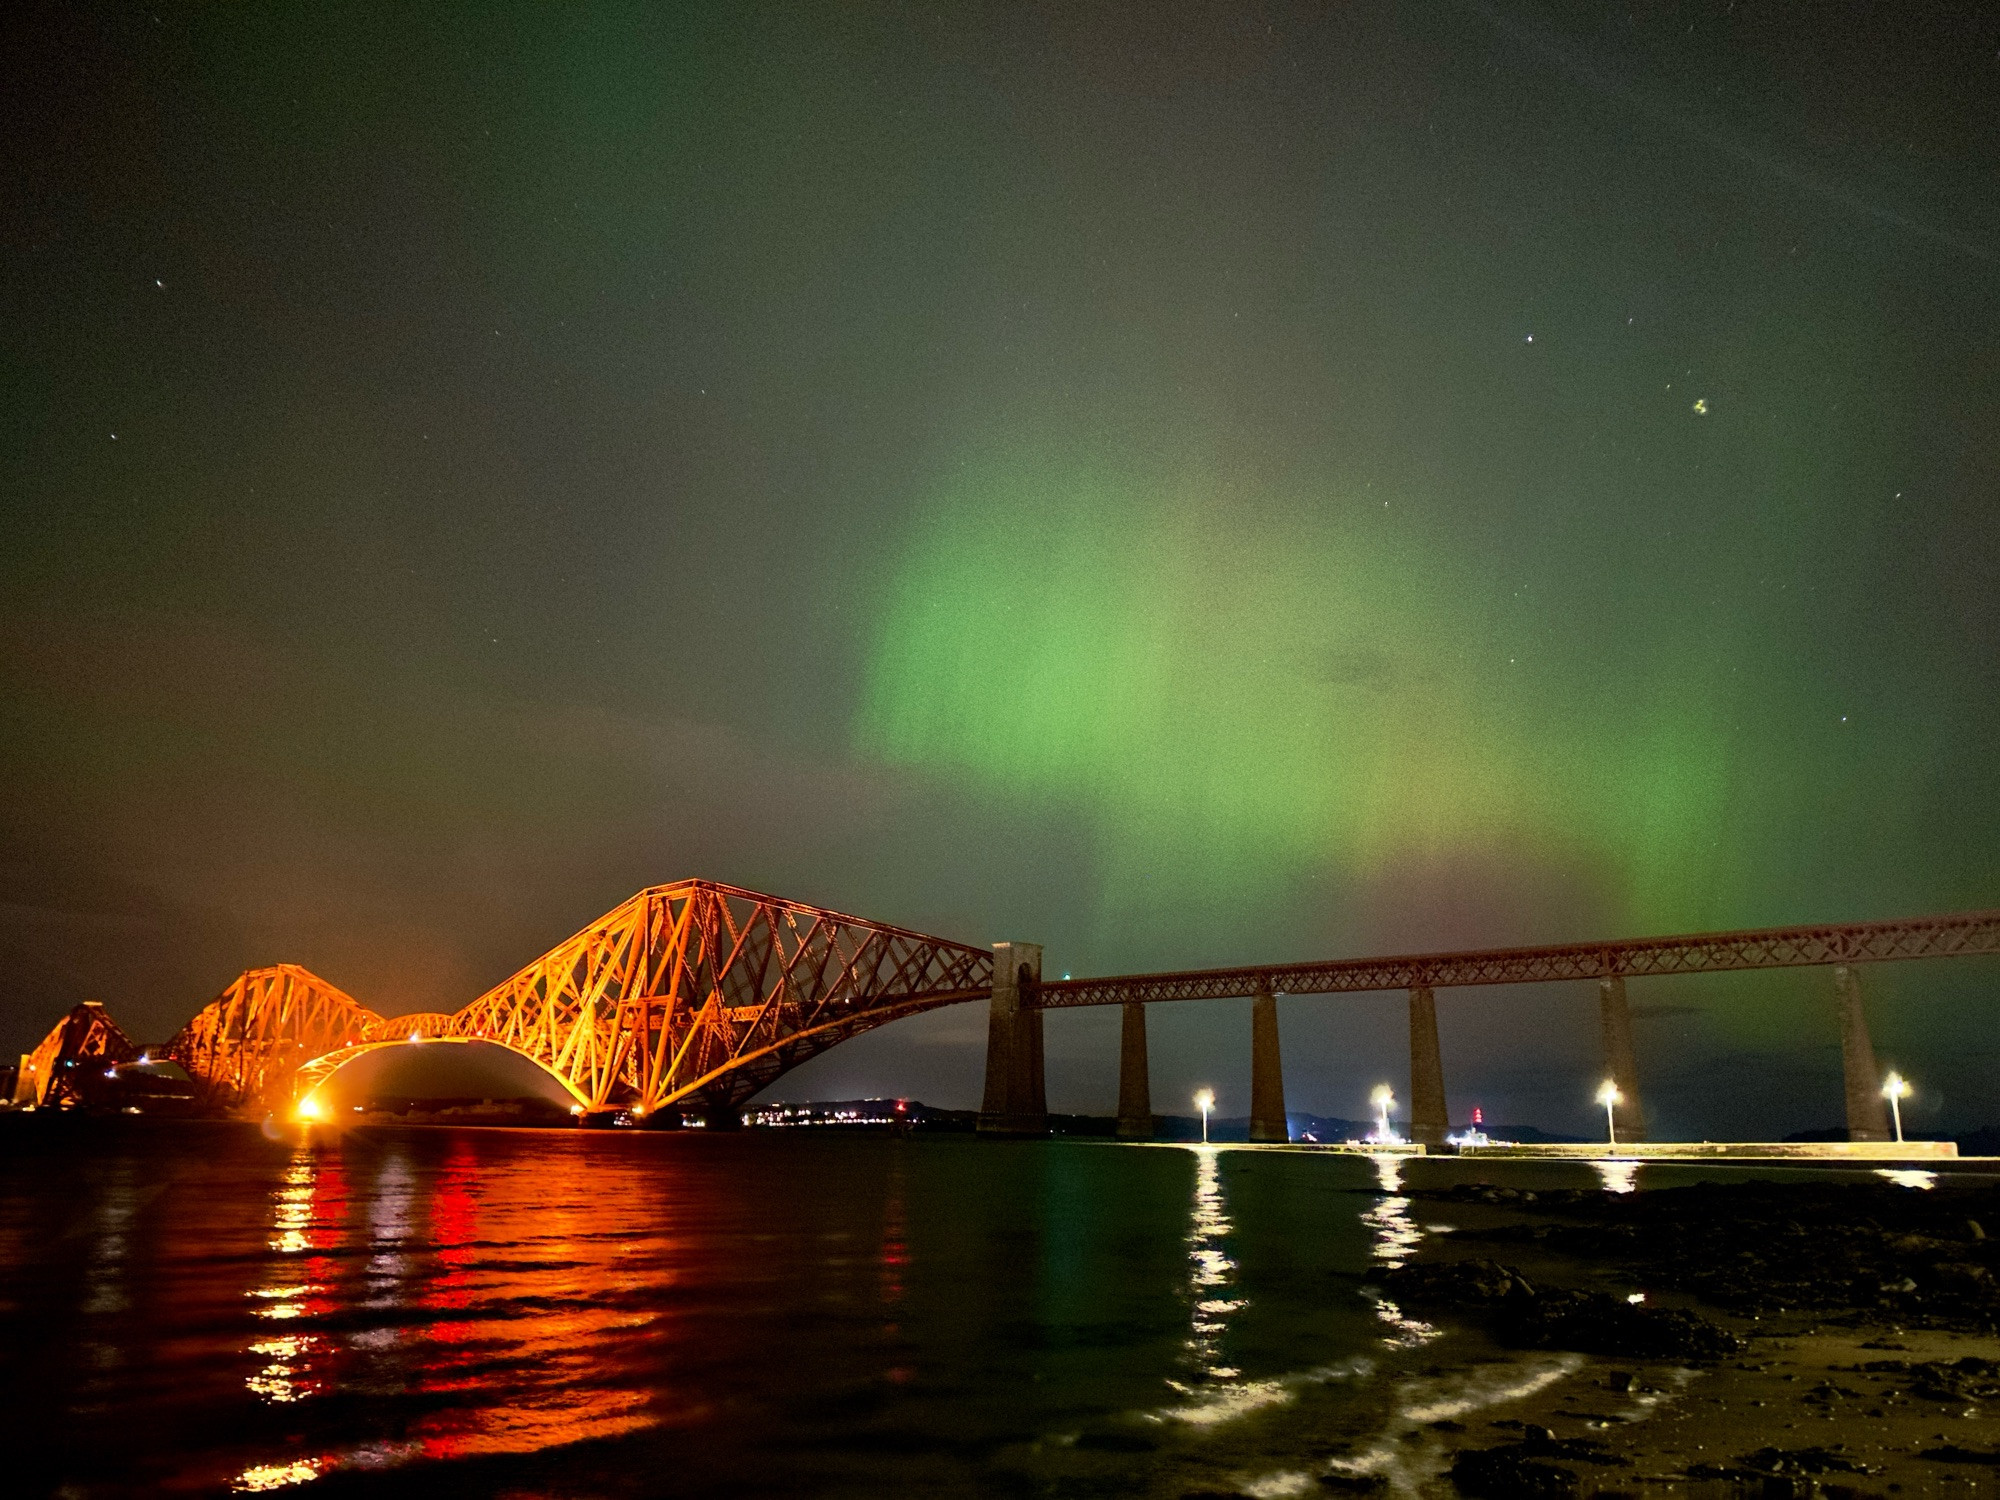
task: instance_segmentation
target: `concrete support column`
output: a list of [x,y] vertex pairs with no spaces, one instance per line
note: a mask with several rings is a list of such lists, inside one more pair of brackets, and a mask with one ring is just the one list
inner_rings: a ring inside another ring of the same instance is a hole
[[1606,1074],[1617,1086],[1623,1100],[1613,1108],[1617,1135],[1621,1142],[1637,1143],[1648,1140],[1638,1078],[1630,1009],[1623,975],[1599,979],[1600,1013]]
[[1442,1146],[1448,1133],[1448,1110],[1442,1070],[1434,994],[1429,986],[1414,986],[1409,992],[1411,1140],[1427,1146]]
[[994,980],[989,1015],[989,1034],[984,1098],[978,1128],[981,1132],[1011,1134],[1042,1134],[1047,1132],[1042,1013],[1035,1003],[1035,992],[1040,983],[1042,950],[1039,944],[995,943]]
[[1275,996],[1267,989],[1261,989],[1253,998],[1252,1025],[1252,1088],[1250,1138],[1253,1142],[1285,1142],[1290,1139],[1285,1107],[1278,1021]]
[[1846,1122],[1850,1141],[1885,1141],[1891,1139],[1887,1110],[1866,1021],[1857,973],[1845,965],[1834,968],[1834,980],[1840,1015]]
[[1128,1003],[1122,1006],[1122,1017],[1117,1134],[1122,1138],[1147,1139],[1154,1135],[1155,1128],[1150,1099],[1149,1057],[1146,1030],[1146,1009],[1144,1003]]

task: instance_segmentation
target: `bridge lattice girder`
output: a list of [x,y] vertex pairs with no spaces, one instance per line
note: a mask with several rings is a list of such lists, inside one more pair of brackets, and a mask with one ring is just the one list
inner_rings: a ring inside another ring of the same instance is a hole
[[595,1109],[621,1104],[649,1111],[677,1104],[731,1111],[785,1071],[838,1042],[894,1018],[991,993],[991,951],[711,882],[687,881],[642,891],[453,1016],[448,1034],[498,1041],[544,1063]]
[[23,1060],[14,1095],[15,1102],[55,1108],[82,1101],[84,1092],[75,1076],[78,1069],[98,1059],[116,1064],[137,1058],[140,1049],[128,1039],[99,1002],[86,1002],[76,1005]]
[[283,964],[245,972],[182,1028],[163,1049],[163,1054],[181,1065],[195,1081],[203,1102],[215,1107],[275,1109],[290,1101],[295,1074],[303,1064],[325,1053],[365,1040],[384,1019],[317,975],[297,965]]
[[1244,997],[1261,993],[1306,995],[1718,972],[2000,953],[2000,910],[1859,923],[1814,925],[1578,944],[1136,975],[1048,982],[1039,987],[1034,1003],[1044,1008]]
[[196,1079],[208,1102],[225,1107],[276,1110],[325,1080],[341,1061],[372,1045],[421,1038],[487,1040],[521,1053],[553,1071],[587,1107],[734,1109],[789,1068],[847,1038],[897,1017],[990,994],[993,954],[986,950],[716,883],[696,880],[643,890],[460,1011],[383,1017],[295,964],[248,971],[191,1021],[164,1050]]

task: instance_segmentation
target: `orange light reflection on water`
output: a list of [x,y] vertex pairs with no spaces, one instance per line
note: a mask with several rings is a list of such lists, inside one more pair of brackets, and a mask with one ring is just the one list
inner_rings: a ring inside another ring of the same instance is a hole
[[[250,1340],[249,1390],[268,1403],[298,1403],[339,1388],[454,1398],[427,1411],[395,1442],[373,1442],[350,1452],[268,1455],[236,1472],[231,1487],[254,1492],[306,1483],[336,1469],[378,1469],[417,1461],[527,1452],[622,1434],[660,1423],[655,1393],[619,1376],[618,1343],[650,1318],[626,1311],[619,1295],[642,1282],[623,1237],[604,1235],[604,1195],[575,1173],[538,1179],[484,1173],[474,1138],[458,1137],[434,1167],[354,1133],[331,1145],[301,1146],[274,1189],[266,1274],[246,1294],[259,1321],[281,1325]],[[628,1206],[643,1225],[651,1204]],[[646,1246],[654,1260],[666,1246],[655,1237]]]

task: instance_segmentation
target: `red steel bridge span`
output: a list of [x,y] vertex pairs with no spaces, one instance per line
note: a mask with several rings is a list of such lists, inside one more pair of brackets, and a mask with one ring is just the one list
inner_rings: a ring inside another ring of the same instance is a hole
[[85,1102],[84,1079],[147,1052],[182,1064],[211,1108],[254,1114],[313,1114],[323,1085],[345,1064],[372,1050],[417,1042],[485,1042],[519,1052],[552,1073],[584,1115],[616,1110],[734,1122],[743,1103],[786,1071],[845,1039],[909,1014],[982,999],[990,1006],[983,1130],[1031,1134],[1047,1129],[1041,1033],[1045,1011],[1096,1004],[1122,1006],[1119,1130],[1127,1136],[1153,1132],[1144,1013],[1153,1002],[1252,998],[1252,1139],[1287,1138],[1277,1020],[1279,997],[1404,990],[1409,995],[1412,1137],[1441,1144],[1448,1116],[1434,999],[1437,988],[1566,980],[1597,981],[1607,1073],[1621,1088],[1620,1136],[1645,1138],[1625,981],[1629,977],[1831,965],[1842,1040],[1848,1129],[1855,1140],[1888,1138],[1857,972],[1867,962],[2000,953],[2000,910],[1864,923],[1043,982],[1040,945],[1004,942],[984,949],[709,881],[693,880],[643,890],[459,1011],[384,1017],[295,964],[245,972],[165,1044],[141,1050],[98,1004],[77,1006],[20,1065],[16,1102],[50,1105]]

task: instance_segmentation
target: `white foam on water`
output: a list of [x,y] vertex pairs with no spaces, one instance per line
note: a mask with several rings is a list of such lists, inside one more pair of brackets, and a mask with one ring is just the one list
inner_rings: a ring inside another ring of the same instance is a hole
[[[1402,1383],[1397,1411],[1364,1449],[1350,1456],[1329,1461],[1322,1472],[1343,1477],[1379,1477],[1398,1498],[1422,1496],[1444,1468],[1445,1447],[1427,1428],[1430,1423],[1460,1417],[1533,1395],[1580,1369],[1585,1362],[1579,1355],[1559,1355],[1495,1367],[1483,1367],[1440,1377],[1414,1377]],[[1316,1479],[1289,1468],[1235,1476],[1231,1482],[1246,1494],[1279,1497],[1316,1490]]]
[[[1513,1372],[1482,1370],[1433,1382],[1438,1385],[1457,1386],[1456,1390],[1435,1393],[1416,1404],[1406,1405],[1399,1415],[1408,1422],[1427,1423],[1451,1419],[1494,1405],[1534,1394],[1581,1367],[1583,1360],[1579,1355],[1562,1355],[1546,1361],[1532,1362],[1524,1369]],[[1487,1377],[1500,1376],[1498,1383]]]
[[1282,1381],[1268,1380],[1189,1388],[1187,1404],[1162,1409],[1155,1414],[1158,1418],[1197,1427],[1210,1427],[1237,1420],[1255,1411],[1291,1400],[1294,1393]]
[[1239,1490],[1260,1500],[1283,1500],[1287,1497],[1320,1493],[1320,1487],[1311,1473],[1293,1470],[1283,1471],[1260,1477],[1241,1478],[1237,1481]]

